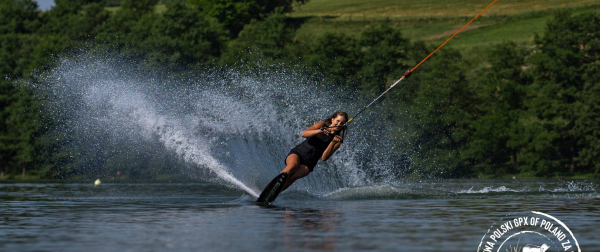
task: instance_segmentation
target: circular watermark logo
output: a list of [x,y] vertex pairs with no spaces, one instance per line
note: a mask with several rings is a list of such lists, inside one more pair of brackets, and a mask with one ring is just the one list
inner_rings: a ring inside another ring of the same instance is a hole
[[531,211],[529,212],[522,212],[509,215],[498,222],[493,224],[483,237],[477,251],[482,252],[534,252],[559,251],[563,252],[568,251],[581,251],[578,243],[575,237],[569,228],[561,221],[551,215],[540,212]]

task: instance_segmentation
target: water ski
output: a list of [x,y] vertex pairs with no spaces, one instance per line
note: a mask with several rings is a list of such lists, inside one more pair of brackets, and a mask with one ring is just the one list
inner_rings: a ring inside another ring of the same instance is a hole
[[285,173],[281,173],[272,180],[266,187],[260,195],[258,199],[257,198],[257,203],[272,204],[273,202],[282,190],[288,177],[288,173],[283,172]]

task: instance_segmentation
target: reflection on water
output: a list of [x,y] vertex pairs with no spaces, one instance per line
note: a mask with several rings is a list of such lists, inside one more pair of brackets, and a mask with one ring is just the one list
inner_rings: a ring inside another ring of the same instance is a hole
[[[600,231],[600,204],[594,188],[576,190],[575,185],[567,192],[553,190],[562,188],[569,189],[569,182],[541,181],[528,183],[465,180],[467,181],[406,182],[405,186],[391,187],[399,192],[391,196],[387,190],[380,194],[367,188],[359,188],[356,195],[337,198],[307,196],[294,191],[283,193],[272,208],[254,205],[254,198],[238,190],[207,183],[179,183],[118,184],[108,182],[94,188],[93,184],[29,183],[0,183],[0,251],[136,251],[159,250],[192,251],[279,251],[283,250],[308,251],[437,251],[441,249],[451,251],[475,251],[482,237],[490,226],[508,214],[524,211],[540,211],[553,215],[571,228],[584,251],[592,251],[600,247],[600,242],[595,235]],[[511,190],[491,190],[503,186]],[[539,192],[539,186],[546,188],[544,192]]]
[[282,221],[285,231],[283,238],[285,247],[290,249],[301,248],[313,250],[334,250],[338,239],[337,236],[341,219],[341,214],[334,212],[324,212],[312,209],[296,210],[289,208],[277,209],[283,211],[282,216]]

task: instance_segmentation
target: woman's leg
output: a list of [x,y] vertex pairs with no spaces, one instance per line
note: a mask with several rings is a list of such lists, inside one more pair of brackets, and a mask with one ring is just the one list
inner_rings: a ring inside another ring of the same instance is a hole
[[296,180],[306,176],[310,173],[309,168],[304,165],[300,164],[300,160],[297,154],[293,153],[286,158],[286,168],[283,169],[282,172],[286,172],[289,176],[284,187],[282,191],[283,191],[289,187]]
[[285,162],[286,163],[286,167],[281,171],[288,173],[291,177],[295,171],[300,164],[300,159],[298,155],[294,153],[292,153],[288,155]]
[[292,175],[289,176],[286,182],[286,183],[283,188],[282,191],[284,191],[290,186],[298,179],[302,178],[306,176],[310,173],[310,171],[308,167],[304,165],[299,165],[298,167]]

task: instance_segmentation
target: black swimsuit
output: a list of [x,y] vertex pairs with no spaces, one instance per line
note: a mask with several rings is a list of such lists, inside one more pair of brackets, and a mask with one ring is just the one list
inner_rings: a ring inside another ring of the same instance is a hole
[[293,153],[298,155],[300,159],[300,164],[306,165],[309,169],[310,172],[312,172],[318,161],[322,156],[324,152],[334,138],[338,134],[327,135],[321,132],[316,135],[312,137],[307,139],[292,149],[288,155],[288,156]]

